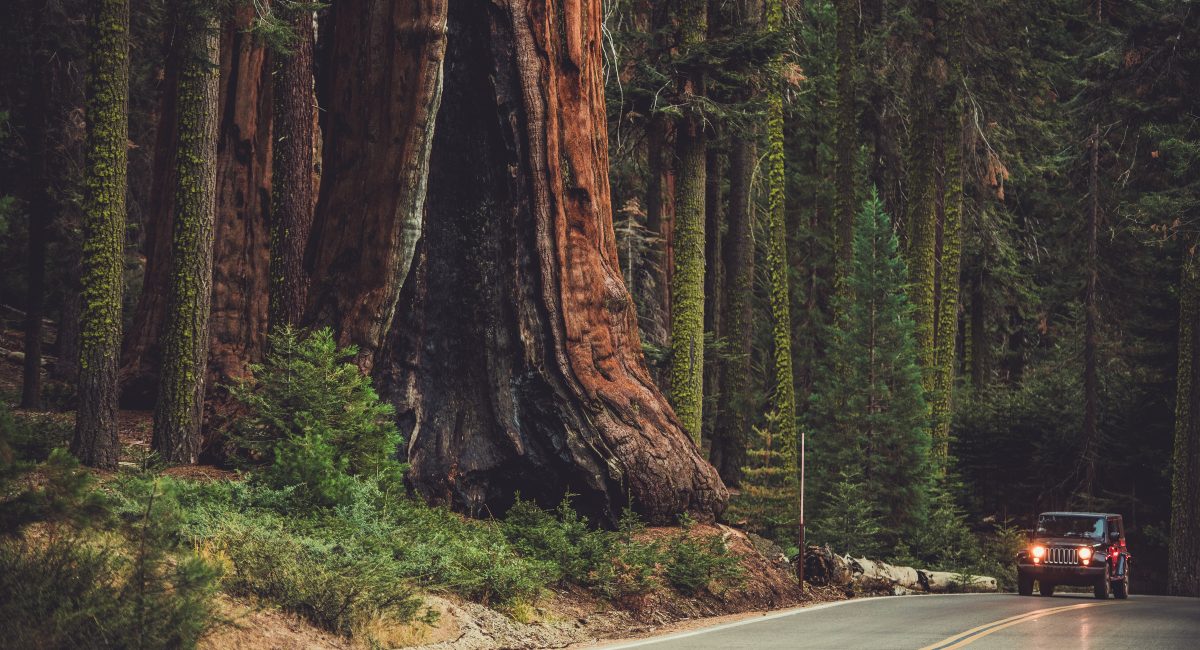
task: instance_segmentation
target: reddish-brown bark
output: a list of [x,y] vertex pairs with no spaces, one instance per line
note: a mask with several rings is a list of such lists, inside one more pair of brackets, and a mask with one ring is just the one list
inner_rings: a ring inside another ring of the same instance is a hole
[[450,6],[445,96],[435,133],[422,252],[405,291],[407,298],[378,374],[410,432],[410,481],[426,498],[479,514],[503,512],[518,493],[550,505],[569,492],[579,495],[575,506],[600,522],[613,523],[627,505],[656,523],[686,511],[707,519],[722,511],[728,494],[713,468],[701,457],[647,371],[640,347],[635,310],[618,266],[610,202],[601,52],[601,8],[598,0],[455,0]]
[[366,0],[341,0],[331,6],[332,25],[328,56],[323,58],[330,68],[322,71],[322,94],[327,97],[321,187],[311,233],[306,265],[311,279],[306,320],[311,324],[332,326],[339,344],[359,347],[358,365],[369,372],[390,326],[420,231],[426,188],[429,152],[440,95],[445,35],[446,0],[409,0],[389,3]]
[[[271,148],[271,79],[266,46],[247,31],[255,17],[252,6],[239,7],[222,26],[221,43],[215,239],[213,269],[213,289],[209,328],[210,344],[207,371],[209,398],[222,396],[219,386],[244,373],[247,364],[258,359],[265,343],[268,301],[269,227]],[[154,403],[160,354],[158,343],[165,312],[173,209],[171,194],[174,184],[175,96],[176,57],[169,59],[157,144],[144,284],[130,333],[124,343],[122,377],[124,404],[148,409]]]

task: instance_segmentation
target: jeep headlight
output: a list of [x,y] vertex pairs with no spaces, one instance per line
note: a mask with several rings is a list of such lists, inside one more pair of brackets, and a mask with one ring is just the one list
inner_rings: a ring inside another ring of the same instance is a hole
[[1093,555],[1093,550],[1088,547],[1080,547],[1077,552],[1080,563],[1086,564],[1090,561]]

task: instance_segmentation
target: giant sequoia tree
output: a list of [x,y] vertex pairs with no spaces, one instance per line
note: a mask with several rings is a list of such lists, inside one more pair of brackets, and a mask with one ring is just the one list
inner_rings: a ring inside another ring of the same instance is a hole
[[[406,299],[390,338],[387,358],[376,369],[410,431],[410,482],[427,498],[475,513],[502,512],[520,495],[550,504],[573,492],[576,506],[599,521],[613,523],[627,505],[660,523],[685,510],[706,518],[721,511],[728,495],[716,472],[701,457],[647,371],[640,347],[635,310],[618,267],[608,184],[607,131],[603,97],[600,2],[593,0],[455,0],[449,6],[443,101],[434,136],[422,246],[405,289]],[[435,16],[425,15],[416,25],[437,25]]]
[[76,425],[71,450],[84,464],[115,469],[119,454],[117,434],[117,359],[121,343],[127,153],[129,68],[129,0],[97,0],[92,12],[94,41],[91,45],[91,70],[88,83],[88,141],[86,191],[83,227],[83,261],[80,360]]
[[307,321],[332,326],[340,344],[358,346],[360,367],[371,370],[395,314],[400,288],[406,278],[421,228],[434,123],[440,100],[447,0],[388,2],[345,0],[335,3],[331,12],[330,85],[324,123],[324,151],[320,196],[313,221],[308,256],[308,270],[312,279],[307,308]]

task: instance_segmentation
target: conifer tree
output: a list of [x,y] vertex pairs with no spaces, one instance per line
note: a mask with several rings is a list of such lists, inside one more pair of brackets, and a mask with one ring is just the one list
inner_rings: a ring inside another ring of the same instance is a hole
[[[830,347],[826,359],[817,369],[809,419],[814,442],[813,493],[832,494],[842,471],[849,467],[861,474],[864,495],[871,500],[871,509],[892,526],[913,526],[920,521],[929,481],[929,437],[921,379],[913,333],[913,307],[904,293],[907,271],[898,251],[898,239],[875,191],[858,214],[854,234],[853,260],[847,276],[845,290],[834,298],[835,321],[829,332]],[[829,505],[817,499],[817,517],[827,517]]]
[[1175,436],[1173,460],[1168,588],[1171,595],[1200,596],[1200,357],[1196,356],[1200,343],[1200,264],[1192,253],[1184,264],[1180,289],[1180,314]]
[[122,329],[122,305],[126,208],[129,77],[129,0],[95,0],[92,13],[91,69],[88,81],[88,135],[82,258],[80,360],[76,425],[70,450],[86,465],[114,469],[118,461],[117,415],[118,401],[117,371]]
[[782,422],[778,412],[767,413],[765,425],[752,427],[745,456],[747,463],[741,469],[741,492],[731,503],[727,518],[734,521],[745,521],[749,528],[767,537],[789,542],[787,533],[796,523],[798,499],[794,441],[780,434]]
[[[772,316],[774,351],[774,383],[773,408],[779,416],[779,435],[793,441],[797,438],[795,392],[792,360],[790,299],[787,232],[785,217],[785,164],[782,78],[772,80],[767,96],[767,147],[766,156],[769,193],[766,219],[768,238],[766,262]],[[783,28],[783,13],[782,0],[768,0],[766,7],[766,28],[768,32],[777,32]],[[775,65],[781,64],[777,57]]]
[[184,2],[181,11],[184,36],[183,66],[179,86],[177,167],[173,227],[171,268],[166,317],[162,339],[162,367],[155,411],[152,447],[168,462],[195,463],[199,454],[201,421],[208,349],[208,326],[210,311],[215,213],[219,34],[215,11]]
[[[684,428],[696,443],[700,443],[703,407],[705,237],[706,141],[699,102],[692,101],[688,114],[680,122],[676,135],[677,162],[676,215],[674,230],[675,269],[672,277],[671,304],[671,392],[672,404]],[[707,4],[705,0],[688,0],[680,5],[680,38],[685,48],[697,48],[704,43],[707,27]],[[704,74],[691,63],[680,77],[680,92],[686,99],[697,100],[704,92]]]

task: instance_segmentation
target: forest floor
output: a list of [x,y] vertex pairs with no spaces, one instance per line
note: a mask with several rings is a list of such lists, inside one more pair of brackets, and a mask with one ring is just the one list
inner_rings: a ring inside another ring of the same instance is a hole
[[[477,650],[497,648],[553,648],[574,647],[608,639],[638,637],[764,611],[846,598],[845,590],[797,585],[792,566],[780,550],[764,540],[724,525],[695,524],[686,533],[697,540],[719,535],[742,569],[738,585],[713,591],[706,587],[691,595],[664,588],[627,598],[609,599],[597,592],[573,585],[547,587],[536,601],[517,609],[494,608],[450,593],[420,593],[424,606],[438,613],[435,623],[382,624],[368,635],[383,647],[458,648]],[[320,648],[343,649],[363,647],[363,642],[323,630],[304,618],[263,602],[221,594],[217,604],[221,623],[201,642],[201,648],[246,650]],[[118,421],[123,467],[136,470],[149,458],[152,412],[122,410]],[[22,365],[20,332],[10,327],[0,329],[0,399],[14,406],[20,392]],[[236,472],[218,467],[203,465],[162,469],[162,474],[189,481],[239,480]],[[43,422],[60,437],[69,435],[73,414],[68,410],[55,410],[33,414],[14,409],[15,414]],[[680,527],[651,527],[638,533],[639,538],[668,540],[681,534]],[[51,403],[60,391],[49,389]],[[112,473],[99,473],[103,481]]]

